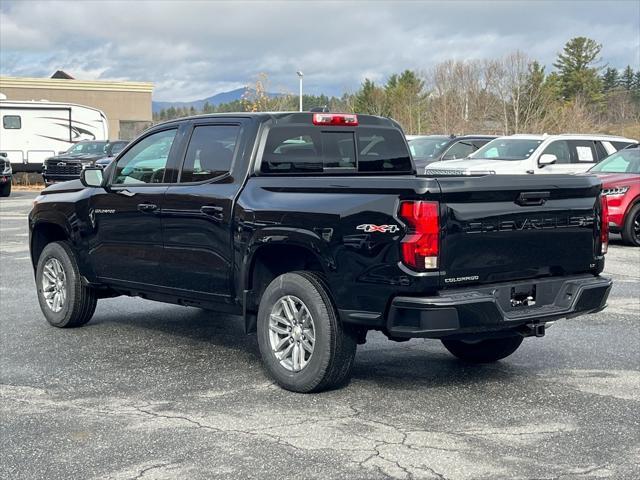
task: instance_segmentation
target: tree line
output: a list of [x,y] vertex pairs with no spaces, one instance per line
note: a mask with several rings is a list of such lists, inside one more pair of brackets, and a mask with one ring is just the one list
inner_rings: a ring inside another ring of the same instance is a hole
[[[524,133],[597,132],[623,134],[640,138],[640,70],[635,71],[630,65],[621,70],[603,64],[600,55],[603,47],[591,38],[577,37],[568,41],[557,57],[550,72],[536,60],[519,50],[499,59],[444,61],[425,71],[408,70],[392,75],[382,84],[366,78],[356,92],[346,92],[341,96],[303,95],[303,110],[325,105],[332,111],[389,116],[398,121],[407,133],[418,134],[438,133],[449,134],[482,133],[505,134]],[[287,92],[270,96],[267,75],[261,74],[247,87],[242,99],[214,106],[206,103],[201,110],[171,107],[154,114],[154,120],[161,121],[193,114],[241,111],[294,111],[298,109],[298,96]]]

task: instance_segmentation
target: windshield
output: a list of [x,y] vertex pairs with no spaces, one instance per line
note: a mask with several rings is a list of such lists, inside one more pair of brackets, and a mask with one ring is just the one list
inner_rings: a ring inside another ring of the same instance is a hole
[[127,144],[126,142],[115,142],[117,143],[112,143],[110,147],[111,148],[110,153],[111,157],[116,155],[121,151],[122,151]]
[[430,137],[417,138],[410,140],[408,144],[414,159],[419,160],[430,159],[439,156],[450,141],[450,137],[440,136],[428,136]]
[[591,172],[614,173],[623,173],[640,174],[640,148],[635,148],[633,149],[623,150],[613,154],[596,165],[590,170]]
[[78,143],[72,146],[66,153],[72,155],[98,154],[105,153],[107,142],[98,141],[100,142],[84,142]]
[[488,143],[477,151],[470,155],[470,158],[477,159],[510,160],[515,161],[528,159],[532,154],[543,141],[543,140],[515,138],[499,138]]

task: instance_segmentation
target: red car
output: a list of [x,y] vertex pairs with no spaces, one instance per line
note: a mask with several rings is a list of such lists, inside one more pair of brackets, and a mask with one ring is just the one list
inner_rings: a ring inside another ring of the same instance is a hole
[[607,196],[609,225],[611,231],[620,233],[624,243],[640,247],[640,145],[621,150],[609,156],[590,169],[590,172],[595,174],[603,180],[603,194]]

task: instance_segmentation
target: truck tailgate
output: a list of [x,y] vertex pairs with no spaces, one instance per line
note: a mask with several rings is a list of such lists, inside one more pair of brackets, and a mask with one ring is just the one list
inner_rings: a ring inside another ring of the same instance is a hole
[[441,277],[442,287],[448,288],[475,283],[489,283],[595,271],[599,266],[600,250],[599,193],[601,189],[600,181],[594,176],[547,175],[543,177],[531,175],[488,175],[479,177],[437,177],[442,193]]

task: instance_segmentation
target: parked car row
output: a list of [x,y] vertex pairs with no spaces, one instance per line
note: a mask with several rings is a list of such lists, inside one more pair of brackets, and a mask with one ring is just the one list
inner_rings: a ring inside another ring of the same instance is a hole
[[575,174],[587,172],[596,174],[603,182],[603,192],[607,199],[609,208],[608,219],[611,231],[621,234],[624,243],[640,247],[640,146],[636,140],[617,136],[565,134],[561,135],[516,135],[500,137],[490,137],[481,135],[449,136],[437,135],[407,136],[407,140],[419,174],[427,176],[452,175],[468,175],[484,173],[503,174]]
[[80,174],[83,169],[92,166],[107,166],[111,161],[129,142],[122,140],[116,140],[114,141],[82,141],[77,143],[70,147],[67,151],[46,159],[43,166],[43,178],[46,186],[56,183],[80,178]]
[[[486,141],[487,137],[469,136],[453,138],[454,145],[434,145],[432,156],[422,155],[428,151],[422,147],[429,140],[436,142],[445,137],[435,136],[411,138],[408,140],[418,168],[418,172],[426,175],[453,173],[489,172],[499,174],[578,173],[586,171],[608,156],[624,148],[639,143],[635,140],[618,136],[571,134],[550,135],[515,135],[499,137]],[[478,144],[484,140],[484,144]],[[460,139],[471,139],[466,141]]]

